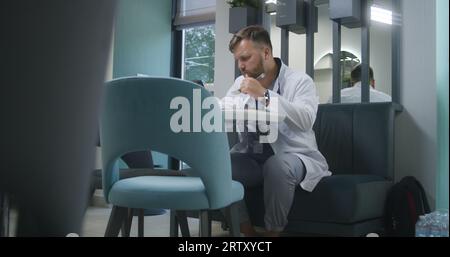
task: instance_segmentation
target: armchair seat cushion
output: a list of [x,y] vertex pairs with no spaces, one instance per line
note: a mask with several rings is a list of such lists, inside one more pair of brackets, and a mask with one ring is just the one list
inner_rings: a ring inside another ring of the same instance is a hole
[[290,212],[289,219],[298,219],[308,221],[312,221],[349,224],[382,217],[384,209],[384,204],[387,193],[393,183],[381,177],[374,175],[335,175],[329,177],[323,178],[312,193],[304,191],[300,187],[296,191],[295,199]]
[[[335,175],[323,178],[312,192],[305,191],[298,186],[295,195],[294,200],[288,218],[289,222],[295,221],[328,223],[351,224],[378,218],[383,216],[385,198],[392,182],[382,177],[374,175]],[[251,219],[255,225],[264,226],[263,218],[264,214],[263,187],[256,187],[254,188],[247,188],[245,197]]]
[[[184,176],[185,174],[181,171],[164,169],[144,168],[132,168],[128,169],[120,169],[119,171],[119,175],[120,179],[122,179],[141,176]],[[101,169],[97,169],[93,171],[93,183],[94,189],[102,189],[102,171]]]
[[[190,210],[209,209],[210,207],[204,186],[200,178],[196,177],[164,176],[142,176],[140,177],[128,178],[117,181],[112,187],[109,194],[109,202],[114,205],[135,208],[159,208],[179,210]],[[243,196],[243,186],[239,183],[232,180],[231,197],[233,202],[240,200]]]

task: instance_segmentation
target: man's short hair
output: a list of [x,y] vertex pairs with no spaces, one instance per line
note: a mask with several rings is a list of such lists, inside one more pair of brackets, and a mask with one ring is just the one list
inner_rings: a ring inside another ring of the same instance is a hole
[[268,46],[272,52],[272,46],[269,33],[261,26],[256,25],[252,25],[242,29],[235,34],[231,40],[229,44],[229,50],[233,53],[236,46],[244,39],[254,41],[252,42],[256,43]]
[[[361,81],[361,73],[362,67],[361,69],[361,64],[358,64],[351,72],[351,79],[353,82],[357,82]],[[369,80],[374,80],[374,73],[372,68],[370,66],[369,68]]]

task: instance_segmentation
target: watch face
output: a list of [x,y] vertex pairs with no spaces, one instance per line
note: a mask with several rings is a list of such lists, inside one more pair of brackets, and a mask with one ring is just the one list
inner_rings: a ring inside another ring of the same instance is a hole
[[269,89],[268,91],[267,89],[264,96],[265,100],[265,106],[267,107],[269,103],[270,99]]

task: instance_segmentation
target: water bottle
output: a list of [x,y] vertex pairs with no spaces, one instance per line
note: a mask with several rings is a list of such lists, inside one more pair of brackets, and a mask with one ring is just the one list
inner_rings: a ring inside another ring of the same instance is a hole
[[440,227],[441,237],[449,237],[449,226],[448,228],[449,223],[448,210],[444,210],[442,209],[437,211],[437,215],[439,216],[440,223]]
[[436,213],[432,213],[431,216],[430,221],[429,232],[429,236],[432,237],[440,237],[441,235],[441,228],[440,221],[438,216],[436,216]]
[[416,222],[415,229],[415,236],[418,237],[427,237],[429,233],[428,232],[428,223],[425,216],[421,215],[423,216],[420,216],[418,221]]
[[439,210],[432,213],[431,212],[432,221],[433,221],[430,227],[430,236],[433,237],[448,237],[448,211],[444,210]]
[[441,236],[445,237],[449,237],[449,222],[448,215],[446,219],[444,219],[443,227],[444,227],[443,231],[443,235]]

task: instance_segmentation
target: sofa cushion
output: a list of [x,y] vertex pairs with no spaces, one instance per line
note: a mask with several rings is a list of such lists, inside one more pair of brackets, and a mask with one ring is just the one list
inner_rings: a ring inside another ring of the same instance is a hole
[[[392,183],[382,177],[373,175],[333,175],[335,176],[326,177],[321,180],[312,193],[305,191],[299,187],[297,188],[291,210],[288,217],[289,221],[295,220],[350,224],[362,221],[379,218],[383,216],[385,197]],[[247,188],[245,197],[252,222],[256,225],[263,226],[263,217],[264,209],[262,187],[255,188]]]
[[393,154],[394,138],[394,109],[391,103],[371,103],[369,104],[330,104],[320,105],[318,109],[317,116],[314,126],[318,147],[320,151],[326,159],[330,170],[334,175],[349,174],[368,174],[381,176],[392,181],[394,166]]
[[290,213],[289,218],[311,221],[331,222],[338,223],[353,223],[383,217],[385,199],[392,182],[378,176],[372,175],[336,175],[328,177],[322,179],[315,189],[313,193],[307,192],[301,189],[296,190],[295,200],[292,206]]

